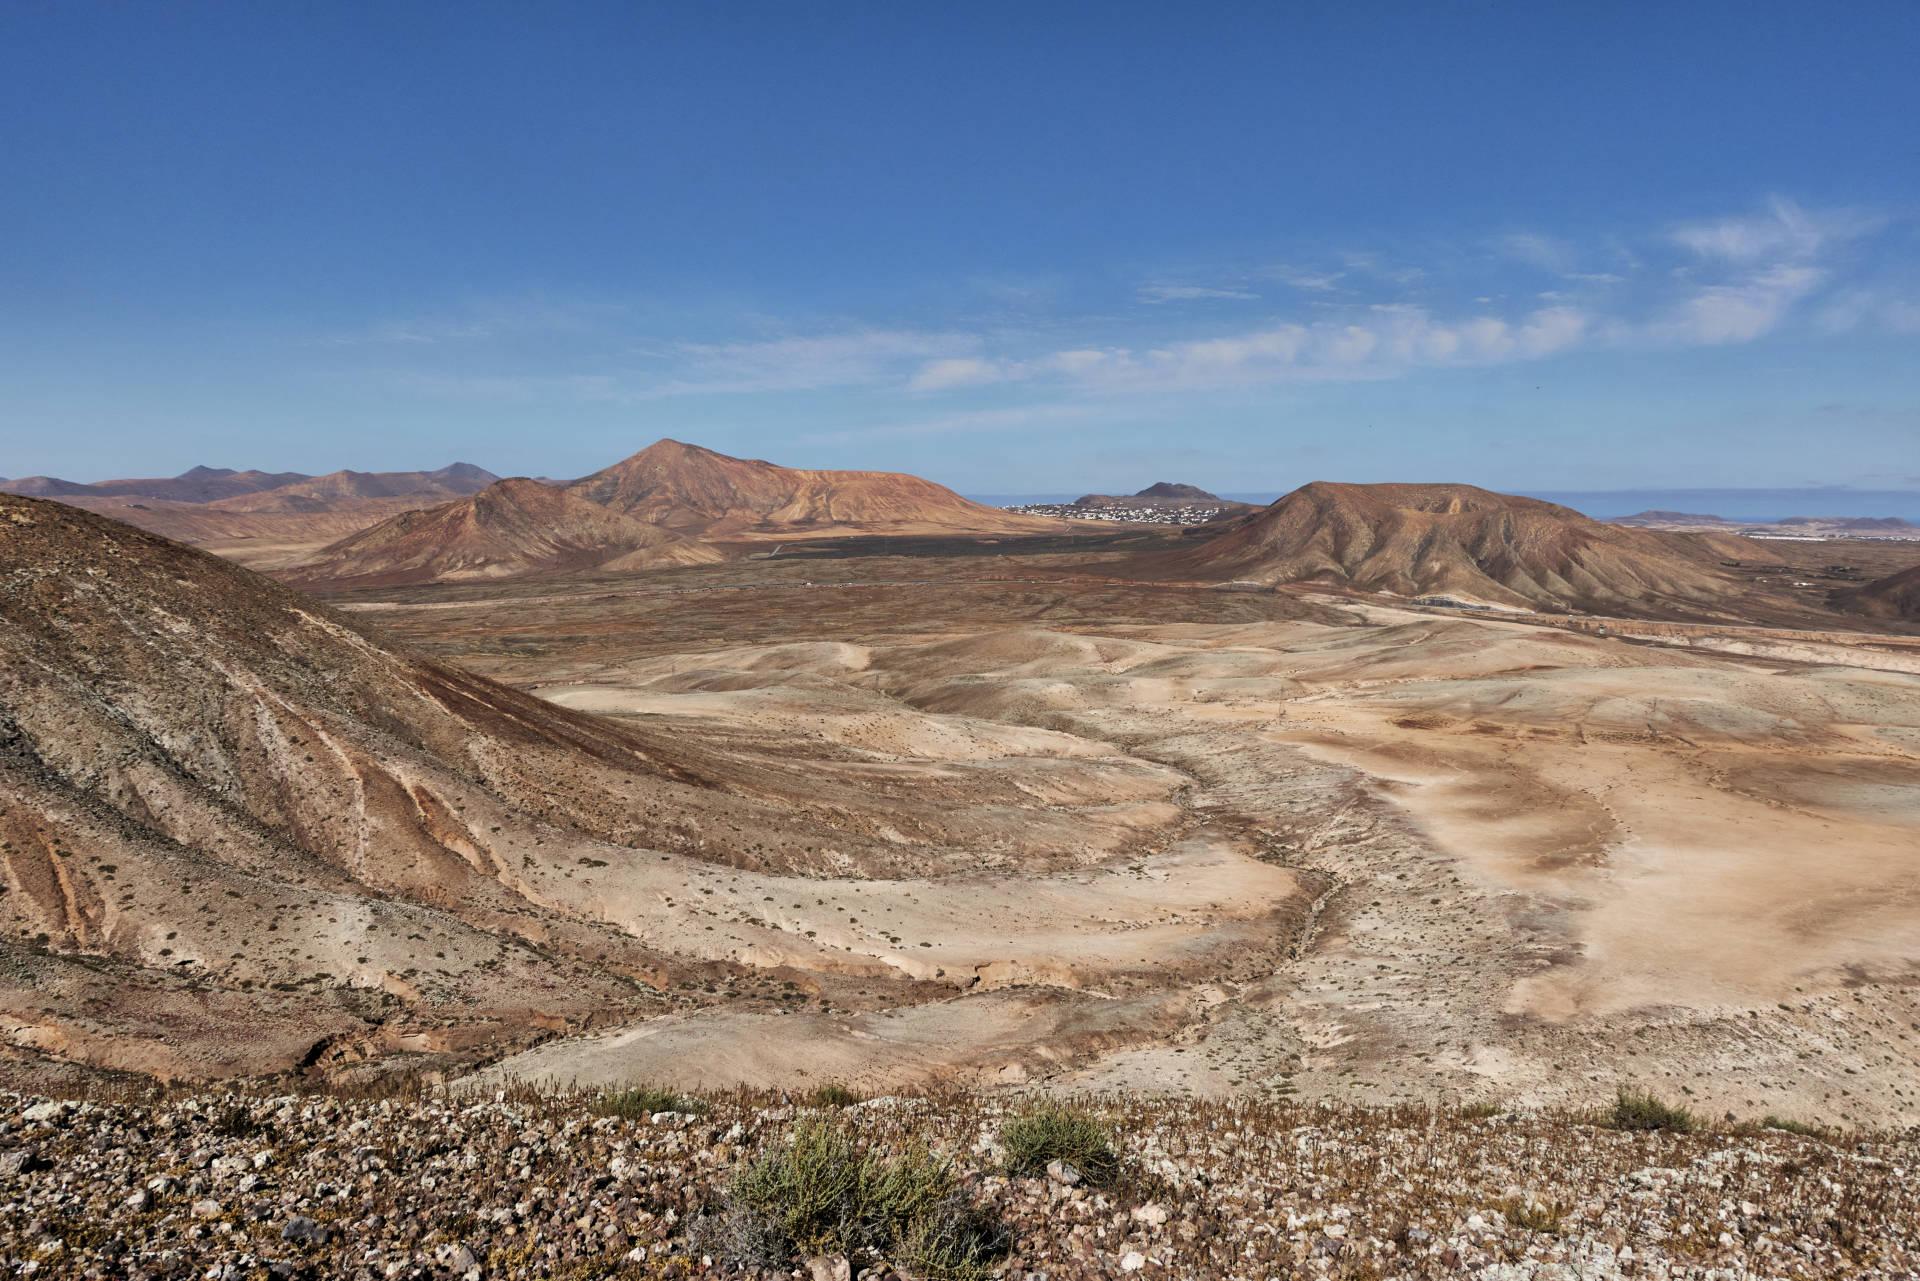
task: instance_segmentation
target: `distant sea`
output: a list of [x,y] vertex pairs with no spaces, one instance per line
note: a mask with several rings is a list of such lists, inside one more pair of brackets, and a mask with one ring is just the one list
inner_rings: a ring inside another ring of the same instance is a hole
[[[1565,491],[1518,490],[1513,491],[1563,505],[1598,519],[1612,519],[1654,509],[1761,522],[1796,516],[1849,517],[1897,517],[1920,524],[1920,491],[1834,489],[1707,489],[1685,490]],[[1081,496],[1079,492],[1012,495],[967,495],[975,501],[997,507],[1041,503],[1069,503]],[[1279,493],[1224,493],[1221,497],[1263,505],[1278,499]]]

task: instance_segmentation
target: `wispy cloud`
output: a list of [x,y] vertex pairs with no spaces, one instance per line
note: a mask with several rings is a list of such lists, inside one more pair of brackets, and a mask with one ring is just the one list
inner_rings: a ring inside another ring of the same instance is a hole
[[1803,261],[1817,256],[1828,244],[1864,235],[1884,225],[1884,219],[1847,210],[1812,213],[1786,198],[1775,197],[1762,213],[1682,225],[1672,232],[1672,241],[1704,258],[1743,263],[1781,259]]
[[1507,256],[1517,261],[1549,272],[1563,273],[1569,270],[1573,259],[1572,251],[1556,239],[1537,233],[1513,233],[1500,238],[1499,247]]
[[1892,333],[1902,335],[1920,333],[1920,304],[1896,292],[1872,288],[1857,288],[1837,292],[1829,298],[1817,316],[1819,325],[1829,333],[1846,333],[1865,326],[1876,326]]
[[670,395],[801,390],[907,380],[914,368],[925,374],[929,359],[946,368],[949,378],[957,367],[969,364],[963,357],[979,347],[981,339],[973,334],[898,330],[862,329],[853,331],[783,337],[768,340],[719,344],[678,343],[654,354],[685,371],[654,386],[652,395]]
[[952,413],[870,427],[812,433],[803,438],[809,443],[842,444],[888,439],[919,438],[961,433],[1009,431],[1090,418],[1097,412],[1094,406],[1082,404],[1027,406]]
[[1711,285],[1682,301],[1648,327],[1647,334],[1656,339],[1691,345],[1717,345],[1755,340],[1776,328],[1795,304],[1818,288],[1825,274],[1814,267],[1782,265],[1757,272],[1739,283]]
[[1335,290],[1346,276],[1345,272],[1332,272],[1315,275],[1303,273],[1289,275],[1282,278],[1284,282],[1294,288],[1307,291],[1322,292]]
[[928,362],[909,382],[910,389],[917,391],[937,391],[998,381],[1002,375],[1000,369],[991,362],[972,358],[951,358]]
[[386,346],[417,347],[470,343],[540,334],[579,334],[607,326],[623,315],[627,309],[618,304],[582,301],[557,302],[533,299],[496,298],[472,301],[440,314],[385,319],[358,329],[325,335],[310,341],[313,346]]
[[1345,321],[1280,324],[1240,334],[1181,342],[1145,349],[1116,348],[1064,350],[1009,370],[1009,376],[1059,377],[1092,389],[1188,389],[1282,381],[1318,381],[1391,377],[1417,367],[1495,363],[1544,357],[1576,343],[1588,332],[1594,318],[1574,307],[1542,308],[1513,323],[1491,316],[1444,321],[1413,305],[1385,304]]
[[1161,304],[1173,302],[1214,300],[1257,300],[1260,295],[1241,289],[1163,282],[1154,282],[1142,286],[1137,293],[1140,301],[1152,304]]
[[[1134,393],[1402,377],[1417,371],[1536,361],[1581,349],[1705,347],[1753,342],[1800,324],[1839,334],[1868,325],[1893,333],[1920,333],[1920,309],[1909,279],[1872,277],[1862,242],[1890,223],[1856,211],[1814,210],[1777,198],[1744,215],[1598,236],[1522,232],[1440,247],[1422,265],[1401,253],[1327,252],[1316,260],[1334,267],[1224,265],[1209,274],[1151,279],[1135,292],[1151,308],[1071,308],[1065,285],[1032,297],[1017,315],[959,315],[928,325],[741,319],[751,336],[731,341],[645,340],[621,333],[608,309],[511,302],[475,306],[437,322],[387,323],[333,341],[419,350],[417,385],[453,395],[634,404],[669,397],[861,389],[870,394],[965,405],[992,387],[1027,394],[1116,399]],[[488,347],[463,365],[452,358],[463,342],[572,327],[591,331],[560,370],[539,366],[555,345],[531,343],[524,377]],[[920,417],[861,433],[906,435],[975,429],[1013,419],[959,415]],[[1556,277],[1544,290],[1537,271]]]

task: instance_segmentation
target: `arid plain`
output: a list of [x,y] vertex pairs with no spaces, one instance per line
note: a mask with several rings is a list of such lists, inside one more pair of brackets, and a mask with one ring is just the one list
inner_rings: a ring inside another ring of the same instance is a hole
[[[719,1006],[543,1046],[493,1066],[492,1074],[603,1084],[666,1077],[791,1086],[833,1078],[872,1089],[933,1078],[1342,1097],[1578,1103],[1644,1082],[1710,1110],[1910,1123],[1920,1112],[1920,674],[1713,652],[1306,591],[1270,595],[1159,585],[1017,582],[1018,564],[858,558],[720,571],[691,570],[608,593],[579,583],[561,597],[348,601],[381,628],[542,698],[848,786],[971,817],[967,858],[931,878],[904,861],[883,880],[797,880],[744,864],[698,900],[662,866],[625,892],[655,932],[680,919],[683,947],[751,968],[769,963],[768,930],[805,998],[778,1014]],[[1894,663],[1920,654],[1885,638]]]
[[[32,1088],[107,1070],[185,1081],[290,1073],[349,1078],[420,1069],[473,1083],[892,1088],[935,1085],[1575,1106],[1647,1085],[1705,1112],[1875,1126],[1920,1121],[1920,638],[1901,601],[1914,553],[1901,543],[1782,544],[1606,525],[1556,505],[1456,485],[1314,486],[1199,527],[1154,528],[1000,513],[913,477],[791,470],[667,441],[565,487],[465,470],[341,479],[195,472],[183,508],[262,484],[260,537],[284,543],[288,507],[333,501],[356,528],[264,576],[64,502],[6,496],[5,808],[7,1074]],[[226,548],[244,512],[208,529],[126,493],[41,480],[43,490]],[[385,490],[453,477],[410,499],[428,509],[388,514]]]

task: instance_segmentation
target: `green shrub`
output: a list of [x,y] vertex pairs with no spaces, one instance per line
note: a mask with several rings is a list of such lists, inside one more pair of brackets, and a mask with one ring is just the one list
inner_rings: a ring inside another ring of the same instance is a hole
[[1050,1101],[1026,1109],[1004,1125],[1001,1136],[1006,1168],[1013,1175],[1037,1175],[1043,1173],[1050,1162],[1057,1160],[1073,1166],[1092,1186],[1109,1186],[1118,1175],[1119,1163],[1108,1127],[1084,1111]]
[[817,1088],[808,1095],[806,1101],[810,1106],[821,1108],[842,1108],[850,1106],[860,1101],[858,1096],[846,1086],[838,1083],[828,1083]]
[[638,1086],[617,1092],[604,1094],[593,1102],[590,1109],[599,1115],[619,1117],[630,1120],[646,1120],[656,1113],[667,1112],[700,1115],[707,1109],[701,1102],[664,1087],[652,1086]]
[[1504,1216],[1511,1225],[1527,1232],[1554,1235],[1561,1231],[1566,1208],[1561,1202],[1545,1205],[1535,1202],[1513,1199],[1502,1204],[1500,1208]]
[[1778,1130],[1806,1137],[1827,1138],[1833,1133],[1826,1127],[1819,1125],[1776,1116],[1769,1114],[1760,1123],[1761,1128]]
[[899,1253],[914,1275],[933,1281],[984,1281],[992,1275],[992,1262],[1007,1254],[1011,1243],[1010,1232],[989,1213],[967,1201],[963,1195],[952,1193],[906,1227],[899,1243]]
[[1616,1130],[1689,1132],[1696,1128],[1696,1119],[1685,1109],[1668,1105],[1646,1090],[1622,1087],[1603,1123]]
[[730,1265],[744,1269],[786,1264],[796,1256],[869,1252],[909,1260],[926,1281],[975,1281],[988,1275],[992,1261],[1007,1251],[1007,1233],[965,1199],[951,1164],[918,1144],[892,1160],[862,1147],[845,1124],[813,1118],[797,1124],[789,1144],[766,1153],[736,1174],[731,1190],[732,1210],[720,1235]]
[[224,1109],[213,1121],[211,1131],[218,1136],[237,1139],[264,1138],[271,1141],[276,1137],[276,1128],[269,1122],[261,1121],[245,1105],[232,1105]]

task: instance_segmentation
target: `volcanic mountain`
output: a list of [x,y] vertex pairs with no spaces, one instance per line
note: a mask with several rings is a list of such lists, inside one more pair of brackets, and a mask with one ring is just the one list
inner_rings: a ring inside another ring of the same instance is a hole
[[[431,471],[368,473],[345,470],[318,477],[296,472],[277,473],[198,466],[172,478],[123,479],[84,483],[43,476],[0,482],[0,491],[29,496],[68,498],[141,498],[192,504],[233,503],[253,495],[272,492],[328,500],[386,497],[408,494],[466,494],[476,492],[499,478],[471,464],[456,463]],[[262,506],[230,505],[226,510],[289,510],[269,504]]]
[[1878,580],[1834,592],[1828,600],[1835,609],[1876,618],[1920,620],[1920,565]]
[[88,486],[50,478],[0,483],[0,491],[44,496],[116,518],[171,539],[192,543],[257,568],[276,568],[389,516],[478,491],[499,478],[466,462],[428,471],[373,473],[342,471],[323,476],[288,473],[269,474],[200,467],[173,479],[108,481]]
[[1143,513],[1176,512],[1192,515],[1204,514],[1208,522],[1228,519],[1254,510],[1251,505],[1234,500],[1227,500],[1191,484],[1158,482],[1130,495],[1085,494],[1070,506],[1085,509],[1122,509],[1120,518]]
[[430,471],[390,472],[361,472],[348,469],[303,479],[254,494],[220,499],[215,504],[228,511],[267,511],[322,510],[351,500],[438,495],[463,496],[476,493],[502,479],[485,469],[466,463],[457,463]]
[[1127,496],[1100,494],[1086,494],[1075,500],[1075,506],[1101,506],[1144,502],[1148,504],[1215,504],[1225,506],[1242,506],[1194,486],[1180,483],[1158,482],[1132,495]]
[[569,493],[523,477],[499,481],[476,494],[424,510],[407,511],[353,534],[278,572],[278,577],[305,585],[377,586],[508,577],[541,571],[602,569],[625,570],[715,562],[724,558],[717,550],[672,531],[619,514]]
[[1199,547],[1179,554],[1175,563],[1196,576],[1272,583],[1315,581],[1403,596],[1441,593],[1474,602],[1526,608],[1606,610],[1644,602],[1699,604],[1724,600],[1738,589],[1715,563],[1727,551],[1710,536],[1666,535],[1608,525],[1556,504],[1454,484],[1348,484],[1313,482],[1289,494]]
[[858,761],[723,749],[671,727],[571,712],[391,644],[317,601],[216,557],[58,502],[0,495],[0,1026],[0,1058],[25,1054],[183,1079],[337,1065],[404,1052],[453,1055],[519,1044],[592,1019],[631,1017],[666,1007],[659,987],[794,963],[870,980],[921,975],[837,947],[825,921],[784,930],[758,897],[723,921],[703,907],[715,886],[751,873],[796,906],[822,880],[781,881],[770,874],[899,875],[977,866],[980,826],[1001,810],[1009,855],[1037,863],[1085,848],[1087,834],[1062,822],[1062,798],[1041,788],[1041,798],[962,764],[908,795]]
[[1170,499],[1189,501],[1221,501],[1218,496],[1191,484],[1167,482],[1157,482],[1134,494],[1134,497]]
[[1916,528],[1912,523],[1898,517],[1789,517],[1779,520],[1776,524],[1783,527],[1816,527],[1824,531],[1868,533],[1889,532],[1900,533]]
[[84,484],[42,475],[5,482],[5,492],[28,496],[55,497],[81,496],[103,498],[130,496],[199,503],[262,491],[312,479],[305,473],[267,473],[251,469],[243,471],[201,465],[172,478],[119,479]]
[[1630,516],[1609,519],[1606,523],[1630,527],[1704,527],[1736,530],[1740,528],[1740,523],[1717,515],[1689,513],[1660,509],[1649,509]]
[[937,484],[915,476],[886,472],[791,469],[760,460],[740,459],[665,438],[621,462],[572,483],[569,492],[623,514],[703,538],[763,538],[873,534],[993,535],[1059,533],[1062,521],[1013,513],[972,502]]

